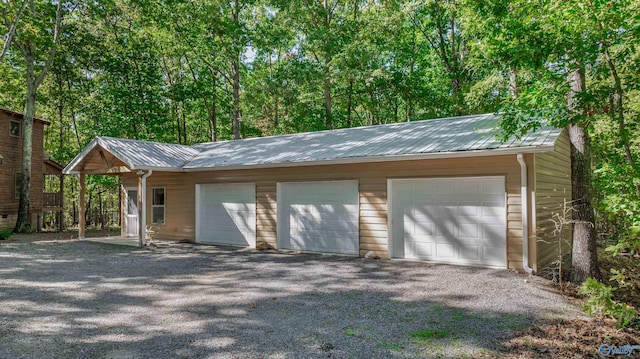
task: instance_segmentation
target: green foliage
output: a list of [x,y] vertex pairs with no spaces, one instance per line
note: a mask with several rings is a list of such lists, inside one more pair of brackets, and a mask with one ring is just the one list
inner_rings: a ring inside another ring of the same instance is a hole
[[10,238],[12,234],[12,232],[10,231],[0,231],[0,240],[5,240]]
[[[638,318],[638,314],[634,308],[622,303],[618,303],[612,299],[613,293],[617,288],[608,286],[598,281],[594,278],[588,278],[583,284],[578,293],[585,296],[585,299],[583,307],[586,313],[591,316],[608,316],[616,319],[619,327],[626,327],[634,323]],[[619,277],[619,273],[613,277]]]

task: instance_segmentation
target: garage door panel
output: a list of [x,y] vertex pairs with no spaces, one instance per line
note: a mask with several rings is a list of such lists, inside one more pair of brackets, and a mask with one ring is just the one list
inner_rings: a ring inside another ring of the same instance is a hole
[[391,180],[391,218],[392,224],[391,242],[392,257],[423,259],[450,263],[471,264],[506,267],[506,218],[504,177],[470,177],[468,178],[454,178]]
[[420,259],[426,259],[431,258],[435,255],[435,251],[436,243],[432,242],[416,242],[409,244],[410,248],[405,250],[409,253],[415,253],[415,258]]
[[480,225],[476,223],[460,223],[458,230],[458,234],[461,240],[462,239],[472,239],[476,240],[481,239],[481,235],[480,237],[481,232],[479,229]]
[[203,184],[197,185],[196,211],[197,220],[196,237],[196,243],[201,243],[227,245],[250,246],[255,247],[256,219],[255,184],[251,183],[244,183],[240,184]]
[[334,253],[359,254],[359,221],[358,210],[359,206],[358,181],[324,181],[317,182],[278,183],[278,248]]
[[504,202],[500,203],[496,202],[483,202],[481,203],[482,209],[482,216],[487,217],[497,217],[501,216],[504,212],[505,208],[504,207]]
[[479,261],[480,259],[480,252],[481,248],[477,245],[466,245],[468,246],[464,246],[460,247],[460,257],[466,260],[473,261]]
[[454,258],[456,255],[456,248],[454,245],[450,244],[441,243],[437,243],[436,246],[436,257],[444,259]]
[[480,183],[477,182],[472,180],[460,180],[458,184],[458,193],[456,194],[467,195],[477,195],[481,193]]
[[495,179],[486,179],[482,181],[482,193],[487,194],[492,194],[499,195],[504,194],[505,189],[505,185],[504,178],[497,178]]

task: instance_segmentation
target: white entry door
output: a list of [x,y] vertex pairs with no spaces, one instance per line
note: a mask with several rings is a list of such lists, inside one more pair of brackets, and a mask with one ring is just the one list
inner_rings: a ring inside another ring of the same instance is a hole
[[138,204],[138,190],[134,188],[126,188],[125,210],[126,230],[126,236],[131,237],[137,237],[139,232]]
[[357,255],[359,251],[359,194],[357,181],[322,181],[320,182],[300,182],[278,183],[277,192],[277,204],[278,218],[277,222],[278,248],[320,252]]
[[256,196],[254,183],[235,183],[233,184],[202,184],[196,185],[196,243],[256,247]]
[[391,256],[397,258],[421,259],[446,263],[475,265],[506,268],[506,227],[505,184],[504,177],[486,177],[443,178],[390,180]]

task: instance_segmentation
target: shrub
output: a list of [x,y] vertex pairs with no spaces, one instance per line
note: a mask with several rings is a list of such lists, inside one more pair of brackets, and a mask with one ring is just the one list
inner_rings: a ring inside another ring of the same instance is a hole
[[634,308],[622,303],[618,303],[612,299],[613,293],[617,288],[605,285],[604,283],[599,282],[594,278],[588,278],[583,284],[578,293],[586,296],[583,308],[588,315],[595,316],[608,316],[617,320],[617,324],[620,328],[630,326],[636,319],[638,314]]
[[0,240],[4,240],[9,239],[12,234],[12,232],[10,231],[0,231]]

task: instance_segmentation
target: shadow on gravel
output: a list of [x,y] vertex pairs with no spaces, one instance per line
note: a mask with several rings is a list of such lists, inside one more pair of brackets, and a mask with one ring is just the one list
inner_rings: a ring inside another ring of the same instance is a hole
[[496,341],[551,315],[561,315],[574,310],[559,302],[561,298],[524,283],[523,277],[505,271],[332,256],[243,251],[192,245],[175,245],[152,250],[85,242],[35,243],[0,245],[0,357],[121,358],[235,358],[328,358],[477,357],[494,349]]

